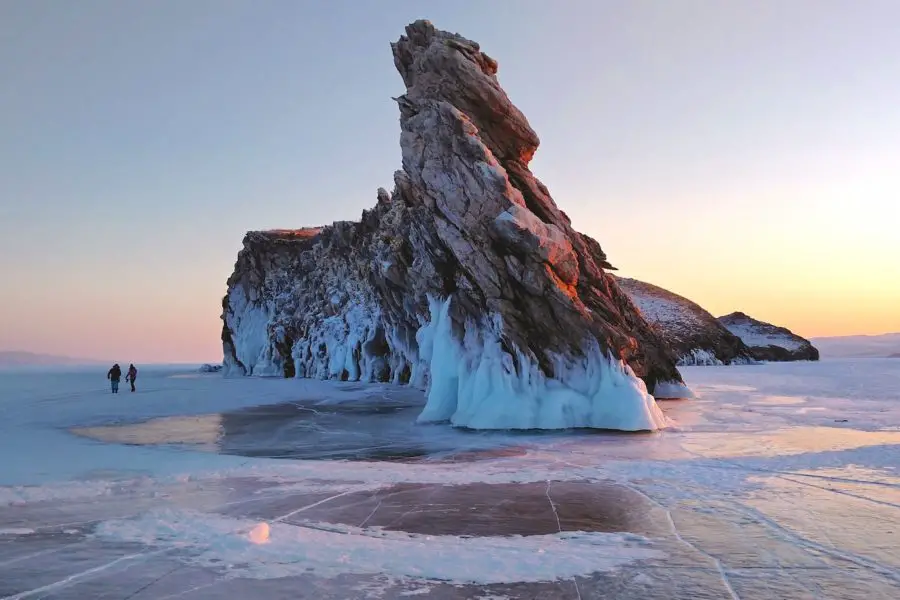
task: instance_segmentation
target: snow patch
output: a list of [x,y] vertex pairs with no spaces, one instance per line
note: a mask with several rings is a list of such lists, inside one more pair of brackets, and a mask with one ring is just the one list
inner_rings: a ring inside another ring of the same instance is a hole
[[517,350],[515,358],[501,348],[502,325],[498,316],[486,324],[467,323],[462,344],[454,338],[449,315],[450,300],[429,299],[431,321],[419,330],[417,337],[420,355],[431,369],[426,405],[418,420],[422,422],[450,421],[453,425],[478,429],[560,429],[586,427],[631,431],[656,430],[666,426],[666,420],[642,381],[636,377],[628,366],[605,355],[595,346],[586,353],[586,358],[574,362],[558,357],[554,366],[555,379],[546,378],[532,359]]
[[254,544],[246,534],[259,523],[220,515],[183,510],[164,509],[147,513],[133,520],[110,520],[98,525],[94,534],[102,539],[141,543],[155,547],[188,550],[177,555],[187,563],[213,569],[228,565],[227,576],[263,579],[308,574],[329,578],[344,574],[381,575],[431,581],[483,584],[552,581],[614,569],[636,560],[661,557],[661,553],[650,548],[648,539],[632,534],[566,532],[554,535],[473,537],[423,535],[327,523],[290,524],[277,522],[271,524],[268,543]]
[[770,346],[780,347],[792,352],[798,351],[802,349],[804,345],[802,342],[789,336],[781,334],[768,333],[751,323],[742,323],[738,324],[727,324],[726,327],[729,331],[740,338],[747,346],[764,348]]
[[431,587],[426,586],[419,588],[402,592],[399,595],[403,597],[412,596],[428,595],[431,591]]
[[672,298],[651,295],[647,293],[640,293],[637,289],[627,288],[630,297],[645,318],[651,323],[663,326],[663,328],[675,328],[685,331],[699,330],[708,326],[705,322],[690,310]]
[[70,501],[109,495],[113,493],[113,484],[105,481],[76,481],[74,482],[62,482],[54,484],[39,486],[16,486],[0,487],[0,506],[22,505],[39,502],[60,501]]
[[0,536],[15,536],[30,535],[36,533],[35,529],[27,528],[0,528]]

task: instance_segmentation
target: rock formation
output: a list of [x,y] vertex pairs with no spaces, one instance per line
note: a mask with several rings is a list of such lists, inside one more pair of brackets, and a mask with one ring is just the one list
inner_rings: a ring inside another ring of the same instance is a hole
[[760,361],[787,361],[806,360],[815,361],[819,360],[819,351],[807,340],[793,333],[787,329],[754,319],[741,312],[735,312],[719,318],[720,322],[732,333],[740,338],[749,348],[753,358]]
[[223,302],[225,370],[234,373],[408,383],[426,388],[428,400],[420,421],[449,421],[472,428],[551,428],[585,426],[634,430],[658,428],[664,419],[646,388],[665,398],[688,396],[670,350],[605,270],[611,268],[598,242],[577,232],[527,166],[540,142],[523,115],[510,101],[496,79],[497,64],[475,43],[417,20],[391,48],[407,91],[396,100],[400,108],[402,170],[395,172],[393,194],[379,188],[375,208],[363,212],[360,222],[338,222],[322,228],[247,233]]
[[658,329],[663,338],[669,343],[676,355],[680,366],[746,364],[754,362],[750,349],[711,314],[697,304],[679,295],[654,285],[633,279],[616,277],[618,284],[638,307],[645,319]]

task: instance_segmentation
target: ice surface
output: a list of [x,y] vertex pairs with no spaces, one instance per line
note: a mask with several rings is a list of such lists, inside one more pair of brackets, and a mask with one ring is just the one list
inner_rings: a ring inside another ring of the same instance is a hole
[[[584,427],[630,431],[655,430],[665,426],[665,418],[641,380],[625,365],[601,353],[599,348],[592,349],[584,359],[568,365],[560,358],[554,368],[555,379],[547,379],[533,360],[519,352],[514,359],[501,348],[499,318],[492,325],[468,323],[462,345],[454,337],[449,316],[450,299],[443,301],[430,299],[431,322],[418,333],[420,356],[430,367],[428,402],[419,418],[421,422],[450,421],[453,425],[479,429],[560,429]],[[685,391],[680,390],[675,397],[684,397]]]
[[[394,395],[410,388],[294,380],[232,379],[193,372],[143,368],[138,394],[109,395],[103,371],[0,376],[0,598],[82,599],[87,598],[356,598],[699,598],[822,598],[897,599],[900,588],[900,361],[866,359],[727,367],[687,367],[683,371],[697,398],[689,402],[660,403],[673,427],[656,433],[633,435],[580,430],[546,434],[471,434],[443,425],[414,425],[416,412],[425,399]],[[386,439],[404,448],[438,440],[423,453],[400,460],[320,460],[345,444],[349,455],[360,452],[359,432],[367,443]],[[259,446],[318,459],[284,460],[220,454],[253,447]],[[115,432],[129,445],[105,443],[71,432],[72,427]],[[301,420],[296,413],[315,406],[334,409]],[[406,407],[384,412],[359,410],[368,404]],[[265,523],[269,536],[251,538]]]
[[228,576],[266,579],[300,575],[313,571],[317,577],[329,578],[349,573],[375,575],[388,573],[395,577],[482,584],[544,581],[609,570],[637,559],[659,557],[640,536],[602,533],[563,532],[551,535],[468,537],[412,534],[328,523],[307,522],[302,525],[273,522],[269,542],[260,545],[249,538],[259,522],[192,511],[174,511],[169,509],[146,513],[137,519],[118,520],[101,523],[96,530],[98,538],[121,542],[135,542],[181,550],[193,550],[187,559],[188,564],[211,568],[223,563],[232,565]]

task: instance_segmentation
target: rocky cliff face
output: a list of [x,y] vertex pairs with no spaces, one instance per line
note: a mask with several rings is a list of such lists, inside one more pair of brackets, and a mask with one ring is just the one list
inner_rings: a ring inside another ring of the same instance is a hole
[[750,349],[737,336],[733,334],[710,313],[697,304],[679,295],[654,285],[633,279],[619,277],[616,281],[637,306],[644,317],[656,328],[670,345],[678,358],[678,365],[716,365],[745,364],[753,362]]
[[232,373],[408,383],[428,388],[428,402],[420,420],[445,420],[472,428],[605,427],[632,430],[658,428],[663,418],[644,384],[661,397],[689,396],[667,345],[644,319],[608,273],[607,257],[596,241],[577,232],[527,166],[540,142],[523,115],[510,101],[496,78],[497,64],[475,43],[417,20],[392,47],[394,60],[408,91],[396,99],[400,110],[402,170],[395,172],[393,194],[379,189],[376,205],[357,222],[338,222],[323,228],[247,233],[223,302],[225,369]]
[[819,360],[819,351],[807,340],[793,333],[787,329],[754,319],[741,312],[735,312],[719,318],[720,322],[731,332],[742,340],[750,349],[751,354],[754,359],[762,361],[774,361]]

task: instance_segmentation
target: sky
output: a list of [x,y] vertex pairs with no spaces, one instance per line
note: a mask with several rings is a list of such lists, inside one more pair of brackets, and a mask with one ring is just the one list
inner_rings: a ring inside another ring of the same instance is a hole
[[404,92],[388,46],[418,17],[477,41],[500,64],[499,80],[543,140],[531,167],[579,230],[597,238],[620,274],[649,281],[694,300],[716,315],[739,310],[807,336],[900,332],[900,4],[892,0],[697,1],[591,0],[408,1],[148,0],[5,0],[0,12],[0,348],[139,362],[220,361],[221,299],[246,230],[302,227],[358,218],[400,165],[398,109],[391,98]]

